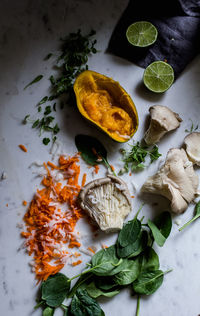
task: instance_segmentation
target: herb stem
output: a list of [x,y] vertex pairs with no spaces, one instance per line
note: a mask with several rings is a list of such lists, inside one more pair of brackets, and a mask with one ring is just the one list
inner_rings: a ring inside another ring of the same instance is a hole
[[139,316],[140,304],[140,299],[141,299],[140,295],[138,295],[137,300],[137,305],[136,312],[136,316]]
[[181,231],[189,225],[199,217],[200,216],[196,216],[190,220],[186,223],[180,228],[179,227],[179,231]]
[[102,159],[106,167],[110,170],[111,170],[111,171],[115,177],[116,176],[117,176],[115,172],[111,166],[108,162],[103,156]]

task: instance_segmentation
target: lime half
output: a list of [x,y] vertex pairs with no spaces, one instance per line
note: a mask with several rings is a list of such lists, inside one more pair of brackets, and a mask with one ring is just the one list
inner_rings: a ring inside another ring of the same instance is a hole
[[140,47],[144,47],[148,46],[152,44],[156,41],[158,33],[156,28],[152,23],[145,21],[139,21],[141,22],[136,22],[130,25],[127,30],[126,32],[126,36],[130,44]]
[[166,90],[170,88],[170,87],[174,81],[174,73],[173,69],[168,63],[161,61],[156,61],[152,63],[145,69],[143,77],[143,81],[146,87],[150,90],[157,93],[161,93],[166,91]]

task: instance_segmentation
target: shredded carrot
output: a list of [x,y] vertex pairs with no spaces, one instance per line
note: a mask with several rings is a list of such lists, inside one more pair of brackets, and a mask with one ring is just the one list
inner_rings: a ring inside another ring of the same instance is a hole
[[99,161],[102,161],[102,157],[98,154],[95,148],[92,148],[92,151]]
[[48,167],[49,166],[53,169],[59,169],[56,165],[49,161],[47,163]]
[[86,182],[86,176],[87,176],[85,172],[83,175],[82,182],[82,184],[80,185],[84,186]]
[[95,252],[93,248],[91,247],[86,248],[93,253],[95,254]]
[[134,198],[136,196],[131,196],[131,198]]
[[108,248],[108,246],[104,244],[103,244],[100,246],[104,249]]
[[18,145],[21,150],[25,152],[27,152],[27,148],[23,145],[21,144],[19,145]]
[[25,207],[27,205],[27,201],[24,200],[22,203]]
[[130,176],[133,174],[130,172],[129,175]]
[[113,165],[110,165],[111,170],[114,171],[115,169]]
[[82,260],[78,260],[78,261],[72,263],[72,266],[76,266],[82,263]]
[[7,202],[6,207],[8,207],[8,203]]
[[97,175],[99,171],[99,169],[100,169],[98,165],[94,165],[94,171]]
[[[79,160],[78,155],[66,158],[64,156],[60,156],[59,161],[59,165],[54,167],[62,172],[65,179],[65,183],[57,182],[53,177],[48,167],[54,168],[52,163],[44,163],[47,173],[42,182],[44,187],[36,193],[24,218],[26,225],[26,231],[20,234],[26,239],[25,244],[29,255],[33,255],[34,263],[33,269],[35,270],[37,281],[46,280],[48,276],[56,273],[61,270],[71,254],[69,248],[80,247],[80,243],[77,239],[74,229],[78,220],[83,217],[83,213],[77,203],[77,198],[81,188],[78,183],[80,171],[80,167],[77,163]],[[78,263],[74,263],[73,265],[80,264]]]

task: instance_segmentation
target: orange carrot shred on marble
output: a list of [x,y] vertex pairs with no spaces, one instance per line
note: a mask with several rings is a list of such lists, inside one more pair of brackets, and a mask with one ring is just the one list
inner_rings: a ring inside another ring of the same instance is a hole
[[108,248],[108,246],[104,244],[103,244],[100,246],[104,249]]
[[90,251],[94,254],[95,254],[95,252],[93,248],[91,247],[86,248]]
[[94,171],[97,175],[99,171],[99,169],[100,169],[98,165],[94,165]]
[[18,145],[21,150],[25,152],[27,152],[27,148],[23,145],[21,144],[19,145]]
[[82,260],[78,260],[78,261],[72,263],[72,266],[76,266],[82,263]]
[[86,178],[87,176],[85,172],[83,175],[82,182],[82,184],[80,185],[84,186],[86,182]]
[[129,175],[130,176],[133,174],[130,172]]
[[115,169],[113,165],[110,165],[111,170],[114,171]]
[[43,188],[37,191],[33,199],[30,204],[30,206],[24,217],[24,219],[26,226],[26,230],[20,234],[25,238],[25,245],[29,255],[32,255],[34,260],[33,269],[36,275],[38,282],[47,279],[49,275],[55,274],[61,270],[64,266],[71,254],[70,249],[75,247],[78,248],[81,244],[77,239],[74,231],[77,221],[83,216],[83,212],[80,208],[77,202],[77,198],[81,187],[78,183],[80,173],[80,169],[78,155],[71,157],[60,156],[59,161],[59,165],[54,167],[60,171],[65,179],[63,183],[59,182],[54,179],[48,167],[49,165],[52,169],[53,163],[43,163],[47,173],[42,180]]
[[53,169],[59,169],[56,165],[49,161],[48,160],[47,165]]
[[131,198],[134,198],[136,196],[131,196]]
[[27,205],[27,201],[24,200],[22,203],[25,207]]

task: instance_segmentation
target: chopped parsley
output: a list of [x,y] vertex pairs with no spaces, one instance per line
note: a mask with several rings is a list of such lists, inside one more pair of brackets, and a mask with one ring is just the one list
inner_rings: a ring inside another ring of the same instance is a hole
[[155,145],[153,148],[149,149],[148,148],[143,146],[138,142],[134,145],[130,145],[131,147],[130,151],[124,150],[126,149],[121,149],[121,152],[123,156],[122,162],[123,160],[124,164],[123,170],[122,168],[119,173],[120,175],[124,173],[129,171],[129,169],[132,171],[140,170],[145,168],[146,167],[144,163],[145,163],[146,157],[148,156],[150,157],[150,161],[151,163],[159,158],[161,155],[158,151],[158,147]]

